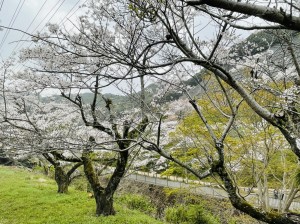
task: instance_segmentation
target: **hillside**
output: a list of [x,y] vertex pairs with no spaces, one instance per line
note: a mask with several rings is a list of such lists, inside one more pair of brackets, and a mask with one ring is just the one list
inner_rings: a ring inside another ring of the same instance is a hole
[[[55,182],[50,178],[31,170],[14,167],[10,167],[0,166],[0,224],[43,224],[47,223],[52,224],[77,224],[86,223],[91,224],[95,223],[108,224],[160,224],[165,223],[176,224],[180,223],[191,224],[197,223],[206,224],[225,224],[230,223],[251,224],[258,223],[254,219],[235,210],[227,200],[221,200],[192,194],[188,190],[172,189],[125,180],[123,180],[115,198],[115,206],[117,213],[115,216],[102,217],[95,217],[94,205],[94,199],[90,197],[85,191],[86,183],[84,179],[76,181],[70,189],[69,194],[57,194]],[[187,209],[184,214],[180,213]]]
[[51,224],[75,224],[86,223],[91,224],[95,223],[108,224],[157,224],[162,223],[139,211],[130,209],[120,200],[116,199],[116,203],[115,207],[117,211],[117,215],[108,217],[95,217],[95,206],[94,199],[88,197],[86,192],[76,190],[72,187],[69,194],[57,194],[55,181],[44,176],[18,168],[0,166],[0,223],[3,224]]

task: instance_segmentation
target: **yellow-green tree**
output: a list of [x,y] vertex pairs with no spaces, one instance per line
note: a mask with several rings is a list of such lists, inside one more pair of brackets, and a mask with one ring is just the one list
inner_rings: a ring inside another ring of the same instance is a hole
[[[298,191],[298,187],[295,183],[295,172],[298,166],[296,156],[289,149],[289,145],[278,130],[255,114],[247,105],[240,101],[239,97],[228,89],[224,89],[231,98],[236,100],[234,103],[238,106],[238,110],[235,121],[224,142],[224,151],[226,168],[234,180],[238,187],[246,187],[254,190],[258,195],[259,206],[268,211],[270,210],[270,205],[269,198],[273,197],[271,188],[281,192],[285,192],[285,196],[280,204],[280,210],[287,210],[292,200]],[[197,112],[191,112],[188,116],[184,117],[180,122],[175,131],[170,133],[170,142],[167,146],[172,155],[191,167],[196,170],[203,171],[207,170],[212,164],[218,160],[218,154],[215,148],[215,144],[208,130],[204,128],[203,123],[199,118]],[[200,106],[207,121],[211,126],[215,134],[220,137],[228,119],[227,114],[230,114],[230,106],[227,102],[225,95],[214,87],[216,83],[211,82],[209,91],[197,102]],[[171,161],[167,169],[163,174],[181,176],[187,178],[191,178],[195,176],[176,163]],[[273,94],[265,91],[258,91],[253,93],[254,97],[263,104],[268,104],[270,108],[275,105],[271,105]],[[248,194],[245,190],[239,189],[244,196]],[[220,179],[216,176],[208,180],[212,181]]]

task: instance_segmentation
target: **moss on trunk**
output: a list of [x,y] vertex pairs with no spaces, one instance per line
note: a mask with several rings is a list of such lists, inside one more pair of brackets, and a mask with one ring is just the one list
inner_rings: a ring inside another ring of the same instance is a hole
[[55,167],[55,180],[57,184],[58,188],[58,193],[68,193],[68,187],[70,183],[69,176],[64,172],[63,168],[59,165],[58,165],[56,166]]

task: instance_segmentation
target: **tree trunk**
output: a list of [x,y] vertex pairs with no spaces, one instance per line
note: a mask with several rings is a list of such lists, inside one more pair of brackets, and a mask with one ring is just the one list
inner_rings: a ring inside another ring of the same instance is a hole
[[243,212],[260,221],[272,224],[294,224],[299,223],[291,219],[284,215],[273,212],[261,211],[260,209],[256,208],[251,205],[237,194],[237,190],[235,185],[231,178],[227,172],[224,163],[224,144],[219,144],[215,146],[219,153],[219,161],[212,165],[212,172],[217,173],[221,179],[228,194],[231,204],[237,209]]
[[265,198],[264,196],[265,202],[265,211],[269,211],[268,212],[270,211],[269,195],[268,181],[267,177],[268,179],[266,172],[265,174],[265,170],[263,174],[264,182],[264,192],[265,192],[264,194]]
[[243,199],[238,196],[236,192],[236,188],[233,183],[231,179],[226,171],[224,167],[220,166],[215,169],[215,170],[223,181],[225,187],[232,205],[237,209],[247,214],[256,219],[267,223],[278,224],[295,224],[299,222],[290,219],[284,215],[279,214],[274,212],[261,211],[261,210],[252,206],[247,202]]
[[58,160],[57,157],[61,157],[62,156],[58,153],[54,151],[50,154],[48,153],[44,153],[43,155],[46,159],[49,162],[54,166],[55,170],[55,180],[57,184],[58,188],[58,193],[68,193],[68,187],[70,184],[73,178],[71,178],[71,176],[76,170],[76,169],[82,165],[82,163],[81,161],[76,163],[67,173],[64,170],[62,166]]
[[287,196],[286,202],[284,208],[283,207],[283,212],[288,212],[291,205],[295,197],[299,190],[299,188],[295,188],[295,186],[293,185],[288,195]]
[[55,180],[57,184],[58,188],[58,193],[68,193],[68,187],[70,183],[69,178],[69,176],[64,172],[63,168],[59,165],[55,166]]
[[108,193],[107,190],[100,185],[99,179],[94,169],[91,158],[90,157],[90,152],[84,152],[82,156],[83,163],[84,167],[84,172],[93,191],[94,196],[96,203],[96,215],[98,216],[102,215],[105,216],[114,215],[115,211],[113,207],[113,196],[114,190],[112,193]]
[[115,211],[113,205],[113,195],[108,194],[105,190],[101,191],[100,191],[95,194],[96,206],[96,215],[98,216],[102,215],[105,216],[114,215],[115,213]]

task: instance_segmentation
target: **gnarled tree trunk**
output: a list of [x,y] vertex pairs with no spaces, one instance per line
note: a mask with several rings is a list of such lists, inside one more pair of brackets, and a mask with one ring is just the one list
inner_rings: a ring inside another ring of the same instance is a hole
[[113,205],[113,195],[111,195],[105,190],[101,190],[103,191],[100,191],[95,194],[96,206],[96,215],[105,215],[103,216],[114,215],[115,213],[115,211]]
[[217,173],[221,179],[227,192],[232,205],[237,209],[245,213],[258,220],[269,223],[278,224],[294,224],[298,223],[298,222],[291,219],[284,215],[273,212],[263,212],[260,210],[252,206],[246,201],[237,194],[237,190],[230,176],[226,170],[224,163],[224,158],[223,156],[224,148],[223,144],[219,144],[215,146],[218,151],[220,156],[220,157],[218,162],[212,165],[212,172]]
[[85,151],[82,156],[84,167],[84,171],[93,191],[96,203],[96,216],[104,215],[102,216],[114,215],[115,211],[113,205],[113,197],[122,177],[123,177],[127,163],[128,157],[128,151],[118,153],[120,156],[118,160],[117,165],[114,172],[105,188],[101,186],[99,179],[97,175],[93,166],[91,157],[89,151]]
[[60,193],[68,193],[68,189],[70,182],[69,176],[66,174],[61,165],[56,165],[55,168],[55,180],[57,184],[58,188],[57,192]]
[[58,156],[58,154],[52,153],[54,154],[53,157],[49,154],[45,153],[42,155],[54,166],[55,170],[55,180],[57,184],[58,188],[57,192],[60,193],[68,193],[68,188],[72,180],[71,176],[76,170],[76,169],[82,165],[82,162],[78,162],[67,172],[65,171],[63,167],[57,159],[54,158]]

